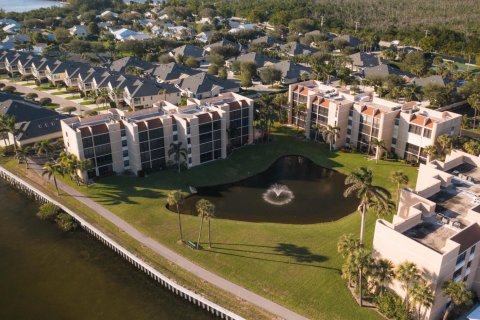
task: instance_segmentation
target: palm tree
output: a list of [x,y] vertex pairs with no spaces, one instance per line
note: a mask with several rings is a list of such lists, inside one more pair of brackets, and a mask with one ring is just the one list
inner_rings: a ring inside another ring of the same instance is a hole
[[168,152],[168,156],[171,157],[172,155],[174,156],[174,160],[178,168],[178,173],[181,170],[182,158],[186,161],[188,155],[187,150],[183,147],[182,146],[182,142],[172,142],[170,145]]
[[83,182],[83,173],[92,169],[93,165],[90,159],[87,159],[83,160],[77,160],[77,166],[76,170],[78,175],[82,175],[80,177],[84,184],[85,184],[87,188],[89,185],[88,177]]
[[473,296],[472,292],[466,289],[466,284],[462,281],[458,282],[453,280],[449,280],[442,285],[442,289],[444,296],[445,296],[451,299],[451,303],[446,310],[444,315],[443,320],[447,320],[451,312],[458,306],[464,305],[468,306],[473,303]]
[[343,234],[339,239],[337,243],[337,250],[342,256],[344,258],[348,257],[353,251],[361,247],[361,245],[358,239],[352,234]]
[[467,101],[471,108],[475,109],[474,110],[473,128],[477,127],[476,126],[476,122],[477,114],[480,109],[480,94],[476,93],[473,93],[475,94],[471,94],[468,98]]
[[453,145],[453,139],[450,135],[446,134],[444,134],[437,137],[437,142],[440,146],[441,150],[441,155],[444,156],[450,153],[451,150]]
[[169,206],[176,206],[177,214],[178,214],[179,234],[179,240],[183,242],[183,237],[181,219],[180,211],[179,206],[183,204],[184,202],[184,196],[181,190],[175,190],[168,193],[167,202]]
[[34,148],[36,151],[37,155],[41,155],[44,154],[47,159],[48,159],[50,155],[54,152],[55,148],[54,144],[48,139],[40,141],[39,141],[35,143]]
[[384,149],[385,151],[385,142],[382,140],[380,140],[375,138],[370,142],[370,146],[375,148],[376,149],[375,156],[375,160],[376,164],[378,164],[378,160],[380,159],[383,152]]
[[415,263],[406,261],[399,265],[398,265],[395,271],[396,278],[403,284],[405,291],[405,302],[408,310],[409,309],[408,305],[410,293],[416,281],[420,280],[420,275],[419,270]]
[[391,174],[390,179],[393,182],[397,184],[397,188],[396,203],[398,207],[400,196],[400,189],[402,185],[407,185],[409,182],[409,177],[406,175],[401,171],[396,171]]
[[31,147],[29,146],[24,146],[26,147],[21,147],[17,148],[16,156],[19,164],[23,161],[25,163],[26,167],[27,170],[28,168],[28,158],[27,158],[31,151]]
[[376,186],[372,184],[373,174],[371,170],[364,167],[360,167],[359,171],[353,172],[346,178],[345,183],[348,186],[344,193],[344,197],[348,197],[354,195],[361,200],[358,208],[361,214],[360,243],[363,243],[366,212],[367,209],[372,209],[379,215],[388,212],[390,209],[392,204],[390,200],[391,196],[388,190],[380,186]]
[[16,120],[15,116],[6,116],[2,125],[3,126],[4,126],[6,132],[10,133],[13,137],[13,143],[15,154],[17,151],[17,143],[16,136],[22,132],[22,130],[16,127]]
[[[423,281],[416,283],[413,288],[411,292],[411,303],[417,306],[417,319],[420,320],[424,319],[425,315],[427,311],[432,305],[435,297],[431,288],[428,284]],[[424,312],[422,315],[422,306],[424,308]]]
[[434,160],[437,154],[437,147],[434,145],[429,145],[424,148],[424,150],[423,150],[427,157],[427,162]]
[[57,175],[62,176],[63,176],[63,171],[60,165],[56,163],[52,162],[45,162],[42,173],[42,177],[43,176],[47,175],[48,179],[52,179],[50,178],[53,177],[54,183],[57,193],[57,195],[60,195],[56,178]]
[[370,269],[373,262],[372,255],[371,257],[371,252],[362,247],[352,252],[352,254],[346,259],[350,261],[353,268],[357,270],[358,274],[358,284],[359,296],[360,306],[363,306],[363,289],[362,282],[364,274],[368,273],[369,269]]
[[386,259],[378,259],[374,264],[372,270],[372,274],[371,276],[373,280],[375,289],[377,291],[383,292],[385,289],[395,276],[393,264],[390,260]]
[[197,249],[198,251],[202,232],[203,223],[204,219],[208,221],[208,235],[209,247],[211,247],[211,218],[213,218],[215,213],[215,208],[214,204],[209,201],[205,199],[200,199],[196,204],[196,208],[198,215],[201,219],[201,221],[196,250]]
[[323,126],[317,123],[313,126],[312,130],[313,129],[315,133],[315,141],[318,141],[318,136],[320,132],[321,134]]
[[337,138],[339,138],[340,134],[340,127],[336,126],[327,125],[327,126],[322,128],[322,135],[325,141],[327,141],[329,144],[330,151],[332,151],[332,147],[334,143],[335,143]]

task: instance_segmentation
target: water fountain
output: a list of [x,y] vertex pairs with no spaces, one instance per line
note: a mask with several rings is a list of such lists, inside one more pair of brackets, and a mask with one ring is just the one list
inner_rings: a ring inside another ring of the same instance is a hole
[[285,185],[281,185],[281,184],[276,183],[272,185],[271,185],[269,189],[264,193],[263,194],[263,199],[267,202],[271,204],[281,206],[289,203],[293,200],[294,196],[292,191]]

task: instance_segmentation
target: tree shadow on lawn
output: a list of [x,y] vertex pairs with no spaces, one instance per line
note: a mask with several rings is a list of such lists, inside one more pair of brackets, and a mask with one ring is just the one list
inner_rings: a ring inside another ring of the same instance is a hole
[[[341,271],[336,268],[327,267],[317,264],[319,263],[327,261],[329,257],[314,254],[306,247],[302,247],[292,244],[280,243],[275,246],[266,246],[256,245],[240,244],[218,243],[212,243],[213,247],[210,249],[203,249],[207,251],[232,256],[250,259],[272,262],[320,268],[332,270],[339,272]],[[293,258],[295,262],[278,260],[239,254],[240,253],[248,253]],[[244,246],[258,248],[270,248],[273,252],[260,251],[234,248],[228,247],[224,247],[225,245],[230,246]],[[224,251],[233,251],[234,253]],[[218,245],[224,245],[222,247]]]
[[146,188],[139,190],[136,187],[125,185],[104,184],[97,188],[98,192],[90,196],[91,199],[99,203],[107,205],[132,204],[139,204],[139,202],[132,200],[131,197],[136,197],[151,198],[160,199],[164,197],[163,193]]

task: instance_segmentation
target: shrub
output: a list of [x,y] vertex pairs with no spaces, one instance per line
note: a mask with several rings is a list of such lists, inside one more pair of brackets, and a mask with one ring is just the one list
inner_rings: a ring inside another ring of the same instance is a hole
[[411,316],[407,310],[404,301],[400,297],[393,293],[389,291],[385,291],[385,292],[375,297],[375,301],[379,312],[385,316],[390,319],[397,320],[408,320],[412,319]]
[[77,226],[76,222],[71,216],[67,214],[62,212],[63,213],[59,213],[55,219],[55,221],[60,229],[66,232],[74,230]]
[[78,88],[73,87],[69,87],[65,90],[69,93],[75,93],[79,91]]
[[28,93],[24,96],[28,99],[34,99],[38,98],[38,94],[33,92],[29,92],[31,93]]
[[87,110],[86,112],[85,110],[85,115],[90,116],[98,115],[98,112],[95,110]]
[[67,112],[70,116],[71,114],[71,113],[77,110],[77,108],[73,106],[65,106],[67,107],[63,107],[62,110],[63,112]]
[[13,86],[8,86],[4,87],[3,91],[7,93],[14,93],[16,90],[17,89]]
[[62,89],[63,85],[60,83],[59,82],[56,86],[57,89],[60,90]]
[[39,100],[40,104],[44,106],[49,104],[52,103],[52,99],[47,97],[43,97],[45,98],[42,98]]
[[61,209],[57,206],[51,203],[45,203],[39,207],[39,212],[38,210],[37,215],[40,219],[45,220],[53,220],[61,211]]

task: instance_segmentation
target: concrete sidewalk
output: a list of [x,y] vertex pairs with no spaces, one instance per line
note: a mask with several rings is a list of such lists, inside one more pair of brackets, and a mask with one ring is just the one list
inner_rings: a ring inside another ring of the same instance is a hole
[[[293,320],[305,320],[308,319],[276,303],[223,278],[203,268],[142,233],[125,221],[113,213],[80,192],[61,181],[57,181],[60,189],[80,202],[87,206],[112,223],[124,232],[166,259],[179,266],[200,278],[244,300],[284,319]],[[31,170],[34,170],[41,178],[42,168],[32,161],[29,161]],[[48,182],[53,183],[52,179]]]

